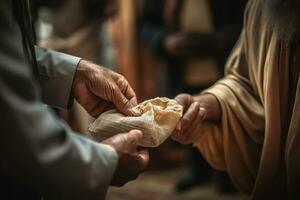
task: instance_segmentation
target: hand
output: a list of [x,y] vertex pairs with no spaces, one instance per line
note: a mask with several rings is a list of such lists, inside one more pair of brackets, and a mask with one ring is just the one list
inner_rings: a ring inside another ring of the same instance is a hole
[[196,96],[192,96],[188,94],[181,94],[175,97],[175,99],[177,102],[183,106],[184,115],[172,135],[173,139],[183,144],[189,144],[195,142],[199,137],[201,133],[202,125],[205,120],[209,120],[217,122],[220,120],[221,114],[221,108],[219,102],[215,96],[211,94],[207,94]]
[[195,101],[194,100],[192,96],[188,94],[179,94],[175,99],[178,103],[182,105],[183,107],[184,114],[177,127],[173,133],[172,136],[173,139],[183,144],[189,144],[193,142],[198,138],[201,131],[202,123],[206,116],[206,112],[205,108],[201,107],[199,103]]
[[110,70],[84,60],[81,60],[78,65],[74,79],[73,84],[73,91],[76,99],[84,108],[91,116],[96,117],[103,112],[107,110],[115,107],[121,112],[126,115],[140,115],[140,111],[131,109],[137,104],[137,99],[135,93],[125,78],[121,75]]
[[123,134],[119,134],[103,141],[103,143],[107,144],[113,147],[116,151],[119,157],[119,161],[113,178],[111,184],[113,186],[122,186],[129,181],[136,179],[140,173],[144,171],[149,161],[149,152],[145,149],[138,149],[138,143],[142,138],[143,135],[141,131],[133,130],[128,133]]

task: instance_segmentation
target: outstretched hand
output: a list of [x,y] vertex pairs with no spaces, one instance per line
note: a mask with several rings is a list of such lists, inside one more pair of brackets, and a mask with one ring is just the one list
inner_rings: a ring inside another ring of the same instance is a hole
[[218,122],[221,117],[221,108],[219,102],[215,96],[211,94],[207,94],[195,96],[192,96],[188,94],[180,94],[174,98],[176,101],[183,106],[184,114],[181,120],[172,135],[173,139],[183,144],[188,144],[196,142],[199,138],[200,134],[201,134],[204,121],[209,120],[212,122]]

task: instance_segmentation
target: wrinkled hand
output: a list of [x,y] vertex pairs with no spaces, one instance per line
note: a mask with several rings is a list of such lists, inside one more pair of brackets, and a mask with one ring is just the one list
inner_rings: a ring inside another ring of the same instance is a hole
[[206,110],[202,107],[200,107],[200,104],[194,100],[192,96],[188,94],[181,94],[177,96],[176,96],[175,100],[180,104],[183,106],[184,115],[183,116],[177,127],[174,131],[172,135],[172,138],[180,143],[185,144],[189,144],[194,142],[198,138],[201,133],[201,129],[203,122],[203,121],[206,117]]
[[135,93],[125,78],[121,75],[110,70],[84,60],[81,60],[78,65],[75,75],[73,83],[73,91],[76,99],[84,108],[91,116],[96,117],[103,112],[107,110],[115,107],[124,114],[129,115],[138,115],[140,114],[138,110],[131,109],[137,104],[137,99]]
[[119,161],[113,178],[111,184],[113,186],[122,186],[129,181],[136,179],[140,173],[144,171],[148,164],[149,160],[149,155],[148,150],[144,149],[138,149],[138,143],[142,138],[143,135],[141,131],[133,130],[128,133],[123,134],[119,134],[103,141],[103,143],[107,144],[113,147],[116,151],[119,157]]

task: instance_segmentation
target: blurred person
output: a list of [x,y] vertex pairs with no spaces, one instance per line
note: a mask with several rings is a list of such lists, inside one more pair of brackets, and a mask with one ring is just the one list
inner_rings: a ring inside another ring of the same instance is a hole
[[224,78],[220,80],[210,88],[198,95],[180,94],[176,98],[184,107],[185,112],[180,125],[173,135],[174,139],[184,144],[192,143],[197,146],[210,164],[216,169],[228,171],[234,183],[240,191],[250,195],[252,199],[300,199],[300,167],[299,139],[300,127],[300,84],[299,80],[300,68],[300,31],[300,2],[296,0],[250,0],[248,4],[244,16],[244,27],[239,39],[227,62]]
[[2,27],[0,31],[0,100],[1,120],[0,127],[1,131],[0,138],[0,191],[1,199],[104,199],[106,191],[109,185],[120,186],[131,180],[135,179],[146,167],[149,159],[148,151],[144,149],[138,149],[137,145],[143,134],[137,130],[133,130],[128,133],[120,134],[106,140],[101,143],[97,143],[70,130],[68,126],[43,105],[43,102],[49,105],[66,109],[70,109],[74,97],[86,109],[89,114],[95,117],[110,108],[115,107],[127,115],[140,115],[132,107],[137,104],[136,95],[124,77],[114,72],[82,59],[69,55],[38,47],[34,47],[32,26],[29,13],[29,2],[21,0],[5,0],[0,3],[0,23]]
[[[167,74],[169,93],[172,97],[180,92],[197,93],[210,86],[223,74],[223,66],[228,55],[239,35],[242,26],[243,12],[246,1],[242,0],[230,0],[222,1],[214,0],[210,1],[202,0],[167,0],[163,1],[155,0],[146,0],[142,14],[140,24],[140,34],[141,38],[151,49],[159,59],[166,63],[167,67]],[[211,168],[196,148],[191,148],[191,157],[187,172],[179,181],[176,186],[177,191],[185,191],[197,185],[207,182],[210,178],[211,172]],[[234,192],[235,190],[226,172],[218,172],[216,175],[216,185],[221,192]]]

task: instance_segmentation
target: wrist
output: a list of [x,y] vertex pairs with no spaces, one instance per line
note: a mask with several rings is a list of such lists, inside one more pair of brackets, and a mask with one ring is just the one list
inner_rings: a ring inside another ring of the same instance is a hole
[[193,96],[193,101],[199,103],[200,107],[204,108],[206,111],[206,115],[205,119],[208,120],[219,121],[221,118],[221,108],[219,102],[215,96],[211,94],[203,94],[205,95]]
[[74,91],[74,89],[78,83],[83,81],[87,79],[87,77],[91,70],[90,67],[90,62],[82,59],[83,60],[80,60],[77,66],[76,71],[74,77],[72,88]]

